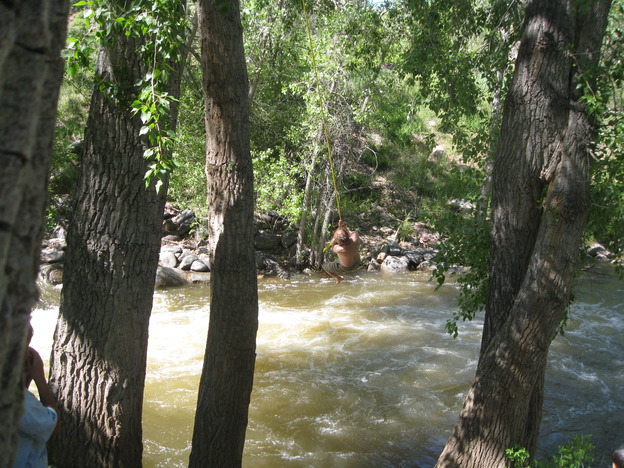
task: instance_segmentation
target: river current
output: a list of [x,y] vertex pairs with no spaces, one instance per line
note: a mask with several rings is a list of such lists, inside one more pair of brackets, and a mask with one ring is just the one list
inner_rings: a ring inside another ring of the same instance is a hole
[[[338,284],[322,275],[302,275],[286,280],[277,278],[259,279],[259,323],[256,367],[243,464],[247,468],[299,468],[432,467],[453,428],[474,375],[479,351],[482,316],[471,322],[460,322],[460,334],[455,340],[445,332],[445,324],[457,307],[457,285],[450,281],[438,290],[427,274],[417,272],[395,275],[362,272]],[[575,296],[565,334],[555,339],[550,350],[538,458],[549,457],[574,435],[589,435],[596,448],[596,467],[608,467],[611,452],[624,442],[624,348],[622,337],[624,326],[624,282],[618,280],[612,268],[604,266],[583,273],[576,281]],[[144,411],[144,467],[182,467],[188,464],[196,399],[207,332],[209,309],[209,286],[192,286],[156,292],[151,320]],[[59,290],[45,286],[39,307],[33,312],[34,345],[44,357],[48,357],[58,310]]]

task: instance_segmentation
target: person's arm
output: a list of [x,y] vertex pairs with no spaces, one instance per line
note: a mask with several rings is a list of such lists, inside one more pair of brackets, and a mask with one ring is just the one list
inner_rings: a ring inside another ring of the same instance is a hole
[[[37,351],[32,348],[30,348],[32,359],[27,360],[26,365],[27,369],[27,373],[31,376],[37,387],[41,403],[45,406],[53,409],[58,415],[57,405],[57,401],[52,392],[46,379],[42,358]],[[55,434],[60,431],[60,418],[58,418],[56,426],[53,433]]]
[[333,247],[333,251],[337,254],[343,254],[348,252],[347,247],[346,245],[341,245],[336,243]]

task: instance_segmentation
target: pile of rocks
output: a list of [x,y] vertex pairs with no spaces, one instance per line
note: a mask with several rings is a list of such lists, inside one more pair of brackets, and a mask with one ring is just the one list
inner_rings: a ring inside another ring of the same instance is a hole
[[[163,219],[163,234],[155,287],[168,287],[194,283],[206,283],[210,281],[211,258],[206,239],[197,228],[200,224],[194,212],[189,210],[179,211],[167,204]],[[415,223],[413,236],[397,243],[393,229],[372,227],[369,232],[359,234],[362,242],[361,254],[368,271],[380,271],[395,273],[414,270],[429,271],[435,267],[436,246],[439,240],[439,234],[430,232],[423,223]],[[289,277],[297,271],[294,261],[298,230],[286,218],[273,211],[255,214],[255,231],[254,244],[256,251],[256,267],[259,275]],[[62,281],[64,253],[66,245],[64,227],[58,227],[42,247],[40,276],[44,281],[59,285]],[[588,248],[588,254],[600,261],[610,261],[612,255],[597,243]]]

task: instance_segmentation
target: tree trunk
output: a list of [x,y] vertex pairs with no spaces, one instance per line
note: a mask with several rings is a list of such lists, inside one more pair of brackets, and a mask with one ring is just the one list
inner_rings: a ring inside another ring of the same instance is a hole
[[[314,176],[316,169],[318,148],[315,146],[310,156],[310,167],[306,175],[306,182],[304,192],[303,204],[298,230],[296,249],[296,258],[297,266],[301,269],[304,264],[304,250],[305,236],[307,225],[307,216],[311,211],[312,196]],[[308,263],[310,263],[311,259],[309,256]]]
[[253,173],[250,150],[248,84],[238,0],[228,3],[228,8],[213,0],[199,0],[199,11],[203,76],[206,105],[206,129],[207,141],[206,160],[211,252],[213,256],[211,283],[210,321],[203,369],[200,384],[189,467],[232,467],[241,466],[255,362],[256,335],[258,323],[258,304],[253,225]]
[[60,54],[65,42],[69,2],[18,1],[10,6],[0,6],[0,93],[0,185],[2,193],[0,207],[0,416],[0,467],[10,467],[14,451],[16,429],[21,414],[23,397],[22,388],[23,353],[30,312],[38,297],[36,285],[46,198],[46,192],[59,91],[64,67]]
[[[162,219],[167,189],[167,177],[157,193],[154,179],[147,188],[144,178],[150,163],[143,155],[147,145],[140,133],[142,120],[133,114],[131,104],[136,97],[135,83],[144,78],[146,69],[139,52],[144,41],[119,33],[100,51],[96,73],[103,83],[111,83],[110,89],[96,89],[93,93],[84,141],[84,148],[73,216],[68,229],[67,248],[60,308],[51,357],[51,384],[58,396],[62,421],[62,433],[50,447],[50,462],[59,467],[94,466],[141,467],[142,449],[142,410],[149,323],[160,244]],[[179,68],[173,68],[169,90],[175,98],[179,94]],[[169,117],[175,120],[175,105]]]
[[584,224],[588,208],[589,165],[594,129],[581,98],[578,84],[582,78],[592,84],[610,4],[610,0],[600,0],[583,6],[571,0],[533,0],[527,7],[524,33],[516,65],[514,80],[506,100],[499,148],[496,155],[493,182],[492,219],[493,243],[490,256],[489,290],[480,358],[475,378],[454,431],[438,461],[437,467],[506,467],[505,450],[519,445],[534,453],[541,417],[545,371],[549,346],[564,316],[569,300],[570,284],[575,271]]

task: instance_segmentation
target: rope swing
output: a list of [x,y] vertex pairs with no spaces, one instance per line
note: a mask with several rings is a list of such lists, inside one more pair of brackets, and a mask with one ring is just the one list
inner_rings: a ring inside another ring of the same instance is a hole
[[321,114],[322,126],[326,144],[334,189],[336,202],[336,206],[340,221],[342,221],[340,202],[340,196],[337,185],[332,152],[330,141],[327,128],[327,117],[326,117],[324,101],[321,93],[318,74],[315,54],[307,11],[306,0],[302,0],[306,28],[309,44],[310,54],[312,62],[314,74],[315,84],[317,92]]

